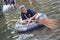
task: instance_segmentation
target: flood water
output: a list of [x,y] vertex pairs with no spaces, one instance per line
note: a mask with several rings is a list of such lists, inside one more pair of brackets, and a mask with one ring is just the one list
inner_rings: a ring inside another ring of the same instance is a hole
[[[32,34],[30,35],[34,34],[33,35],[32,37],[27,36],[29,37],[25,39],[28,40],[60,40],[60,20],[59,22],[60,18],[60,4],[59,0],[55,1],[57,0],[16,0],[16,4],[17,10],[13,10],[10,12],[6,13],[5,17],[1,17],[0,20],[0,40],[18,40],[17,38],[18,38],[18,34],[16,33],[14,33],[13,29],[14,31],[14,28],[16,21],[11,22],[10,20],[14,19],[18,19],[20,15],[20,12],[18,8],[21,4],[24,4],[27,8],[31,8],[38,12],[41,12],[46,13],[49,18],[54,18],[58,20],[57,27],[57,28],[52,30],[47,28],[45,28],[37,29],[33,31],[20,34],[19,33],[20,37],[22,34],[22,36],[26,35],[25,36]],[[19,40],[22,40],[20,38]],[[21,37],[22,38],[24,37]]]

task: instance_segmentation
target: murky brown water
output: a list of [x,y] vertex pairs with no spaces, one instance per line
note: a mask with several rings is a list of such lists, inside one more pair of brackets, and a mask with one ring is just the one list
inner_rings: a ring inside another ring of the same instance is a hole
[[[38,12],[42,12],[47,14],[49,16],[47,17],[58,19],[56,20],[60,20],[60,4],[59,0],[58,1],[50,0],[52,1],[48,0],[40,0],[42,1],[38,0],[17,0],[19,1],[16,0],[16,4],[17,8],[22,4],[26,5],[27,8],[31,8],[37,11]],[[13,10],[13,11],[6,13],[6,16],[4,20],[4,17],[0,18],[0,40],[15,40],[15,38],[14,37],[16,36],[16,32],[15,34],[12,34],[12,30],[14,29],[14,24],[15,26],[16,21],[12,22],[8,20],[14,19],[18,19],[20,15],[20,11],[18,10]],[[56,29],[52,30],[51,30],[47,28],[38,29],[34,31],[25,33],[23,34],[34,34],[34,36],[33,37],[29,37],[25,40],[60,40],[60,21],[59,21]],[[5,22],[8,22],[6,24],[5,26]],[[6,18],[6,21],[5,20]]]

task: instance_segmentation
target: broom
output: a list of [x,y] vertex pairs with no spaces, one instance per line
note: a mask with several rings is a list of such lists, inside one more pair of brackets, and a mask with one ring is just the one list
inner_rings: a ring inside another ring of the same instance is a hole
[[56,26],[57,22],[57,20],[56,19],[52,19],[47,18],[43,19],[38,21],[38,22],[43,25],[44,25],[49,28],[52,29],[56,28],[57,24]]

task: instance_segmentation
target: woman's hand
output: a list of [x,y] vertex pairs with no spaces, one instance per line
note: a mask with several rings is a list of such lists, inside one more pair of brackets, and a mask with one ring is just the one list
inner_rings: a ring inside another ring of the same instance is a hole
[[28,24],[33,21],[32,20],[31,18],[29,19],[28,20]]

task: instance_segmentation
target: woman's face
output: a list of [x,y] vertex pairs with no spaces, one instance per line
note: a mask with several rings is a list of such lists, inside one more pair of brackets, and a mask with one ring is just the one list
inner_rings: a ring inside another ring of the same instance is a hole
[[27,9],[26,8],[22,8],[21,11],[23,13],[27,13]]

